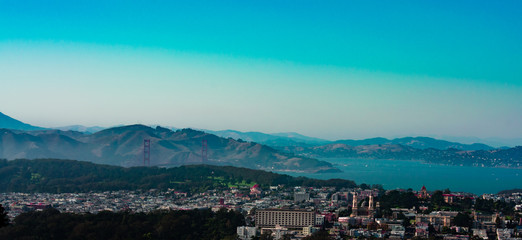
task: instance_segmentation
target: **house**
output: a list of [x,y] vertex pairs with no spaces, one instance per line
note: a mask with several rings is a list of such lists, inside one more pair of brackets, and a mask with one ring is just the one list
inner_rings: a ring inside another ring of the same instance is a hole
[[262,191],[259,185],[257,184],[256,184],[250,188],[250,195],[260,196],[262,192]]
[[256,236],[257,236],[258,230],[258,228],[257,227],[239,226],[241,227],[237,227],[237,235],[239,239],[243,240],[247,240],[251,239]]
[[415,236],[418,237],[424,238],[428,238],[429,234],[429,224],[427,223],[423,223],[421,222],[416,224],[415,232]]

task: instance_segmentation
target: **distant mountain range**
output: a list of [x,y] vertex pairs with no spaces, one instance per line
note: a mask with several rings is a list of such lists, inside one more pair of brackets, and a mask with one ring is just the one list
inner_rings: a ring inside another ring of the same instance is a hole
[[166,128],[159,127],[153,128],[140,125],[117,127],[105,129],[101,127],[87,127],[76,125],[59,128],[60,130],[46,129],[27,124],[0,113],[0,134],[0,158],[14,159],[19,158],[51,158],[74,159],[124,166],[138,165],[143,156],[143,139],[151,139],[152,144],[151,155],[154,165],[169,166],[197,163],[201,158],[201,140],[205,138],[209,143],[209,160],[214,164],[227,164],[257,169],[290,171],[329,171],[335,169],[327,163],[313,158],[361,158],[413,160],[422,160],[427,162],[448,164],[520,168],[520,148],[509,148],[497,149],[481,143],[465,144],[426,137],[408,137],[392,139],[380,138],[373,138],[361,140],[343,140],[331,141],[306,136],[296,133],[281,133],[269,134],[258,132],[244,132],[232,130],[214,131],[208,130],[200,131],[188,129],[180,130],[172,127]]
[[378,159],[407,160],[419,160],[427,163],[440,164],[491,167],[522,168],[522,147],[518,147],[505,149],[479,150],[462,150],[451,148],[443,150],[432,148],[426,148],[422,149],[404,145],[396,144],[384,144],[362,145],[355,146],[339,143],[335,143],[320,146],[308,147],[285,147],[280,149],[299,156],[315,158],[355,158]]
[[[495,148],[481,143],[465,144],[437,139],[428,137],[406,137],[393,139],[379,138],[372,138],[360,140],[343,140],[331,141],[323,139],[305,136],[294,132],[268,134],[260,132],[244,132],[233,130],[225,130],[217,131],[201,129],[203,131],[224,138],[231,138],[236,140],[240,140],[257,143],[274,147],[281,147],[294,146],[307,147],[325,145],[335,143],[345,144],[351,146],[371,145],[380,144],[398,144],[413,147],[419,149],[425,149],[432,148],[442,150],[451,148],[461,150],[491,150]],[[0,113],[0,128],[16,130],[42,130],[46,128],[33,126],[14,119],[4,114]],[[53,128],[64,131],[76,131],[91,134],[106,129],[102,127],[89,127],[77,125]],[[173,127],[167,127],[175,132],[178,129]]]
[[450,149],[467,150],[492,150],[494,148],[485,144],[478,143],[470,144],[465,144],[426,137],[408,137],[392,139],[392,140],[384,138],[374,138],[359,140],[342,140],[332,141],[316,138],[309,137],[296,133],[281,133],[269,134],[258,132],[243,132],[232,130],[217,131],[205,130],[207,132],[226,138],[241,139],[247,141],[255,142],[271,146],[277,148],[293,146],[294,147],[311,147],[337,143],[344,144],[351,146],[374,145],[389,145],[398,144],[419,149],[425,149],[432,148],[442,150]]
[[[133,166],[142,165],[144,144],[144,139],[150,139],[151,144],[150,151],[151,165],[162,166],[174,166],[201,163],[220,165],[230,165],[258,169],[284,171],[305,171],[309,172],[328,171],[337,171],[332,165],[326,162],[304,157],[297,157],[260,144],[223,138],[210,134],[190,129],[179,130],[175,132],[161,127],[153,128],[141,125],[132,125],[106,129],[92,134],[88,134],[72,131],[49,130],[33,131],[27,131],[0,129],[0,158],[12,159],[25,158],[31,159],[46,158],[73,159],[120,166]],[[208,161],[202,161],[202,140],[207,140],[208,148]]]
[[359,140],[344,140],[330,141],[322,139],[309,137],[296,133],[284,133],[268,134],[257,132],[242,132],[233,130],[217,131],[204,130],[216,135],[227,138],[240,139],[259,143],[271,146],[276,148],[293,146],[294,147],[309,147],[340,143],[351,146],[374,145],[396,145],[398,144],[412,147],[418,149],[425,149],[432,148],[442,150],[451,149],[466,150],[491,150],[496,148],[481,143],[465,144],[426,137],[408,137],[392,139],[380,138],[374,138]]
[[451,149],[466,150],[491,150],[495,148],[484,144],[477,143],[471,144],[463,144],[455,142],[451,142],[427,137],[405,137],[403,138],[398,138],[390,140],[385,138],[373,138],[362,140],[340,140],[333,142],[351,146],[374,145],[400,145],[409,146],[418,149],[425,149],[432,148],[442,150]]

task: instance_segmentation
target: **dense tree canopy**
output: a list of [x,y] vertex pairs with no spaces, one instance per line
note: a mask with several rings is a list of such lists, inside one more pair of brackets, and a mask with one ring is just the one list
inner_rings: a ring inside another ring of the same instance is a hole
[[7,213],[3,207],[1,203],[0,205],[0,228],[1,228],[8,225],[9,223],[9,219],[7,215]]
[[514,212],[514,208],[515,204],[513,202],[509,202],[489,200],[478,198],[475,203],[474,207],[477,211],[489,213],[493,213],[493,212],[497,211],[501,212],[505,214],[513,214]]
[[380,205],[382,209],[401,208],[411,208],[418,205],[418,199],[413,192],[403,192],[395,190],[393,190],[383,195],[379,198]]
[[431,199],[431,205],[432,209],[437,210],[441,210],[446,204],[444,200],[443,193],[442,191],[438,190],[437,190],[432,194]]
[[223,209],[215,213],[209,210],[173,211],[159,211],[146,214],[142,213],[118,212],[101,212],[97,214],[80,214],[62,213],[52,208],[39,212],[32,212],[21,214],[14,220],[14,224],[0,229],[0,239],[119,239],[178,239],[182,240],[199,239],[215,240],[228,238],[233,239],[236,232],[236,227],[245,224],[243,215],[238,212]]

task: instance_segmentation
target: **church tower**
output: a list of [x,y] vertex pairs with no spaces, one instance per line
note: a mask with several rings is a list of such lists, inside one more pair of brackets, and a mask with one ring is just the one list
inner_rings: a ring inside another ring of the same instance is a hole
[[354,193],[353,193],[352,210],[351,218],[352,217],[354,217],[358,215],[358,197],[356,192]]
[[374,202],[373,197],[373,195],[370,195],[369,198],[369,202],[368,209],[369,211],[373,211],[374,209],[373,204],[374,206],[373,200]]

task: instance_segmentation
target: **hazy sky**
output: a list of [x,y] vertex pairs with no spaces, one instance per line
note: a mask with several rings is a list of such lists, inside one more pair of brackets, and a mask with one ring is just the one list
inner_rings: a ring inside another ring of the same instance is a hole
[[411,135],[438,135],[510,138],[522,138],[522,1],[308,1],[304,0],[288,1],[247,0],[237,1],[10,1],[0,0],[0,111],[30,124],[47,127],[77,124],[107,126],[136,123],[218,130],[229,129],[244,131],[283,132],[293,131],[308,135],[330,139],[352,139],[381,136],[388,137]]

